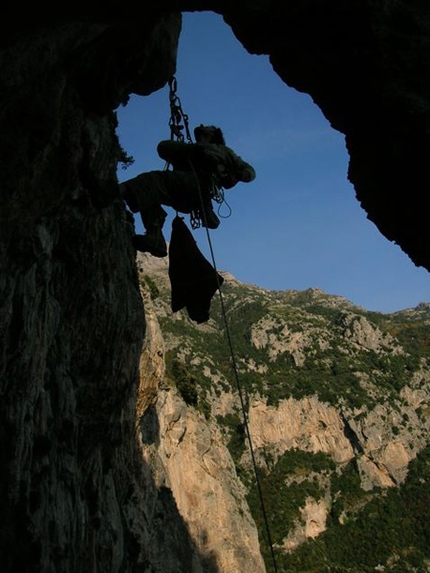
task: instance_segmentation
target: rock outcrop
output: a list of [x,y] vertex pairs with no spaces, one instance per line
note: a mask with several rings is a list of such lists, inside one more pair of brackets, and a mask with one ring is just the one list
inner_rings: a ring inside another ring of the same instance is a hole
[[324,452],[329,454],[338,462],[346,462],[353,458],[354,453],[350,442],[345,435],[344,424],[338,411],[332,406],[322,403],[315,396],[298,401],[291,399],[282,402],[276,407],[269,407],[263,402],[254,402],[250,405],[249,414],[249,427],[256,449],[275,445],[279,453],[295,448],[313,452]]
[[[140,503],[151,485],[145,481],[145,469],[135,437],[135,416],[140,360],[145,330],[145,320],[132,241],[133,223],[118,195],[116,172],[122,153],[115,134],[116,122],[113,111],[132,89],[153,90],[163,85],[175,68],[175,48],[180,28],[180,16],[148,17],[141,26],[113,26],[106,22],[66,21],[18,24],[21,19],[2,19],[0,152],[1,156],[0,291],[1,356],[0,381],[2,400],[0,428],[0,508],[6,524],[0,535],[0,569],[5,572],[14,571],[102,572],[135,570],[149,559],[151,510],[159,501]],[[164,500],[164,509],[171,517],[172,532],[176,508]],[[182,535],[180,546],[186,549],[187,535]]]
[[[275,293],[244,284],[225,274],[223,299],[230,312],[234,309],[248,327],[235,331],[241,350],[237,358],[240,365],[239,377],[253,380],[258,392],[246,385],[246,416],[254,454],[260,472],[265,476],[284,459],[288,460],[286,474],[277,474],[275,489],[293,488],[293,493],[279,497],[289,512],[296,513],[285,536],[276,543],[277,550],[293,555],[306,542],[317,538],[337,524],[343,525],[356,518],[371,500],[389,489],[396,490],[405,485],[411,463],[428,445],[430,419],[427,414],[430,397],[430,373],[426,356],[408,364],[408,351],[385,325],[393,321],[395,331],[406,333],[410,325],[417,325],[426,342],[429,319],[424,305],[388,316],[378,326],[371,321],[371,314],[341,298],[328,295],[321,291]],[[147,341],[159,340],[163,350],[152,348],[152,354],[170,354],[169,360],[182,360],[193,374],[193,386],[209,405],[204,416],[197,400],[187,407],[180,395],[180,379],[165,377],[152,414],[142,422],[142,447],[153,481],[169,487],[201,556],[210,555],[221,571],[241,569],[255,554],[255,537],[244,496],[253,486],[253,461],[243,429],[240,398],[216,352],[222,338],[221,317],[211,319],[207,325],[193,325],[184,313],[172,313],[166,263],[146,255],[138,255],[138,266],[149,271],[141,273],[147,315],[161,318],[163,327],[152,321],[156,334],[147,333]],[[217,544],[222,533],[240,539],[241,546],[249,548],[244,562],[242,554],[229,553],[223,544]],[[322,400],[324,382],[331,386],[342,371],[350,373],[329,400]],[[360,406],[347,398],[356,384],[365,389]],[[301,373],[307,388],[303,393],[300,385],[293,390],[289,379]],[[272,385],[283,386],[275,392],[294,395],[275,401],[269,397]],[[300,360],[297,360],[297,347],[288,336],[290,332],[301,335]],[[145,435],[155,435],[148,429],[156,419],[159,439],[145,442]],[[307,382],[310,358],[315,360],[314,387]],[[267,483],[262,489],[269,498],[271,513],[278,511]],[[239,471],[235,473],[225,446],[232,448]],[[404,372],[406,364],[417,369],[406,378]],[[272,514],[269,521],[276,530],[280,527]],[[287,353],[293,357],[292,364],[284,360]],[[343,485],[340,476],[350,473]],[[318,364],[334,365],[323,370]],[[243,347],[241,341],[248,338],[248,346]],[[297,497],[301,487],[306,495]],[[153,280],[160,287],[154,292]],[[277,374],[279,368],[283,381]]]
[[[149,287],[143,282],[143,294],[147,319],[147,331],[141,364],[141,384],[138,394],[138,403],[142,406],[138,413],[138,438],[143,456],[157,489],[171,492],[179,513],[186,524],[195,549],[190,559],[189,573],[240,573],[248,569],[260,573],[266,573],[260,550],[257,530],[245,499],[246,491],[237,476],[234,463],[225,444],[218,425],[187,406],[176,390],[165,378],[165,343],[157,320],[156,307],[149,294]],[[163,284],[166,278],[164,261],[155,260],[147,255],[138,255],[138,264],[151,267],[153,271],[149,276],[158,276]]]

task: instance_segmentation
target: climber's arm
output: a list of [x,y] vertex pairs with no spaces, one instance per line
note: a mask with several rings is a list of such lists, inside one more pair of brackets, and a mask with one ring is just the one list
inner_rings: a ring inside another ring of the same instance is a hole
[[190,170],[190,160],[192,157],[194,152],[195,144],[169,140],[163,140],[158,144],[157,149],[158,155],[177,169],[181,169]]
[[236,185],[239,182],[244,182],[248,183],[253,181],[256,177],[256,173],[253,167],[236,154],[233,150],[225,146],[217,146],[213,145],[211,149],[207,153],[213,156],[216,167],[216,171],[220,183],[224,188],[229,189]]
[[237,166],[237,171],[239,180],[243,182],[252,182],[256,177],[256,173],[254,169],[251,165],[244,161],[240,157]]

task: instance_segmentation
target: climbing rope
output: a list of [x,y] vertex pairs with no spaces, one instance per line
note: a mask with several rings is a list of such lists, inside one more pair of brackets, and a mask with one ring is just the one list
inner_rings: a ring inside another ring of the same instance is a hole
[[249,445],[250,452],[261,508],[273,566],[274,573],[278,573],[277,564],[266,510],[254,450],[249,426],[244,394],[240,383],[234,351],[227,319],[225,306],[215,260],[214,253],[210,236],[209,230],[206,226],[206,233],[216,278],[222,314],[228,343],[229,347],[233,372],[240,401],[246,435]]
[[[263,495],[248,421],[248,416],[243,391],[239,379],[238,370],[232,343],[222,292],[209,230],[206,224],[206,217],[199,179],[191,161],[190,165],[195,177],[199,193],[201,208],[198,213],[194,212],[191,215],[191,225],[193,229],[199,228],[201,223],[200,218],[202,218],[205,228],[213,266],[214,267],[222,314],[230,353],[233,372],[240,401],[246,435],[249,445],[250,453],[264,522],[273,565],[273,569],[274,573],[278,572],[270,530],[269,523],[265,507]],[[192,139],[190,133],[188,123],[188,116],[183,112],[180,100],[176,93],[177,89],[177,84],[176,80],[173,76],[169,82],[169,95],[171,114],[169,124],[171,131],[171,139],[176,139],[182,142],[184,141],[184,129],[186,134],[188,142],[192,144]],[[216,202],[221,203],[225,201],[224,196],[224,190],[216,185],[214,181],[214,189],[211,196]]]

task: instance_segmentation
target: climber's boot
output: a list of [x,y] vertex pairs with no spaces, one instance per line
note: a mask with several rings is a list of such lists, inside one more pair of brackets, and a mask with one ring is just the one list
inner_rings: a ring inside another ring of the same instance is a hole
[[136,249],[141,252],[147,252],[155,257],[162,258],[167,256],[167,247],[165,239],[163,235],[161,227],[155,226],[150,228],[145,235],[135,235],[133,238],[133,243]]

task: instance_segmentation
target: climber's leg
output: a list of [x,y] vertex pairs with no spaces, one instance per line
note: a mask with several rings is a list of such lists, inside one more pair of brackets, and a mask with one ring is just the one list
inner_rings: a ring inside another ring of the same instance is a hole
[[165,239],[162,230],[167,215],[166,211],[162,208],[161,204],[166,194],[164,189],[163,180],[163,176],[164,172],[157,171],[142,174],[120,185],[120,192],[127,205],[133,213],[140,212],[143,225],[146,231],[145,235],[136,235],[133,242],[137,250],[144,252],[148,252],[154,256],[159,257],[163,257],[167,256],[167,248]]
[[146,231],[145,235],[138,234],[134,237],[133,242],[137,250],[141,252],[148,252],[154,256],[159,258],[167,256],[167,247],[163,232],[163,227],[167,214],[163,208],[159,205],[157,205],[152,208],[140,213],[143,225]]

